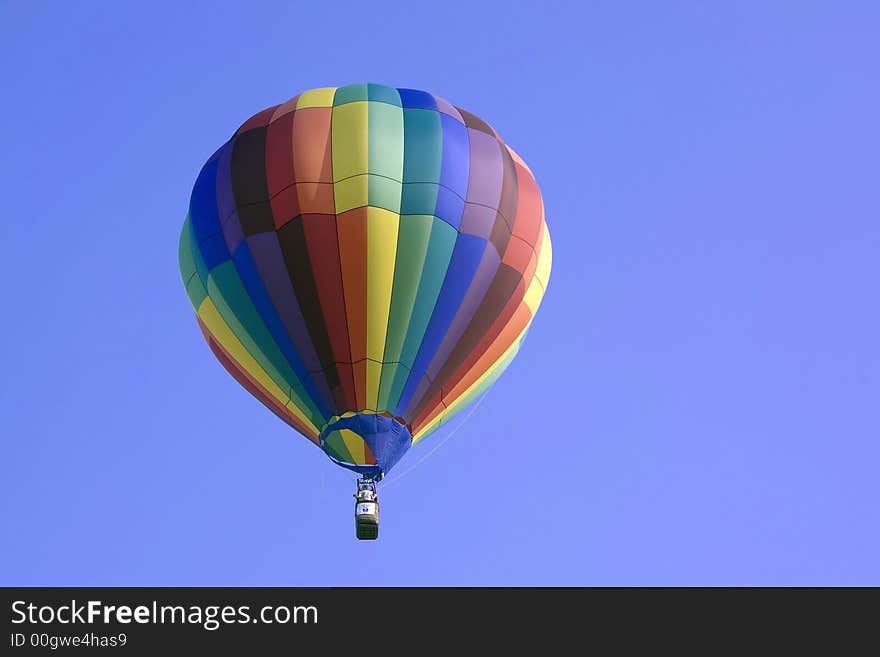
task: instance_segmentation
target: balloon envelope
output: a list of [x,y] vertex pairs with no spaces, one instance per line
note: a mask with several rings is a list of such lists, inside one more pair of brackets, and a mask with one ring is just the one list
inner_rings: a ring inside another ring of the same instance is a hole
[[513,359],[543,296],[551,267],[551,248],[540,191],[530,170],[485,121],[427,92],[369,84],[311,90],[250,117],[205,164],[196,181],[180,240],[179,258],[182,277],[205,338],[218,360],[243,387],[340,465],[375,478],[387,473],[410,446],[441,426],[489,386]]

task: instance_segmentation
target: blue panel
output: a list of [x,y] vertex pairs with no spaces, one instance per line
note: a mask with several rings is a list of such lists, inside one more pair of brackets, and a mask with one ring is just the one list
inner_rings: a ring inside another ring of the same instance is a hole
[[314,385],[305,365],[287,333],[286,329],[275,308],[258,272],[246,240],[237,249],[233,258],[236,269],[248,295],[282,353],[303,385],[297,392],[311,402],[324,421],[331,415]]
[[217,233],[203,241],[199,246],[205,265],[209,271],[217,266],[229,260],[230,256],[223,233]]
[[488,242],[485,238],[459,233],[445,280],[428,326],[402,394],[395,411],[396,415],[405,417],[404,412],[422,377],[440,345],[464,298],[476,272]]
[[200,244],[209,237],[220,232],[221,228],[218,215],[216,194],[217,160],[213,160],[206,164],[200,172],[193,189],[190,201],[190,215],[196,242]]
[[222,235],[217,206],[216,183],[218,162],[214,159],[203,167],[194,186],[190,201],[190,215],[194,239],[203,257],[205,267],[209,270],[231,258]]
[[459,229],[464,211],[465,207],[465,203],[464,198],[459,196],[447,187],[440,185],[437,190],[436,209],[435,207],[434,215],[456,229]]
[[462,199],[466,198],[469,178],[470,151],[469,138],[467,128],[452,117],[441,113],[440,117],[443,134],[443,157],[440,180],[440,184],[450,189]]
[[398,90],[403,108],[427,109],[436,110],[437,106],[435,99],[432,95],[423,91],[411,89],[399,88]]

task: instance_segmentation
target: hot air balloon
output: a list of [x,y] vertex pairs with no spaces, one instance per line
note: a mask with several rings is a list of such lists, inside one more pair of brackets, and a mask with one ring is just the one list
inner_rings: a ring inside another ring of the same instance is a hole
[[529,168],[484,120],[427,92],[372,84],[310,90],[252,116],[208,160],[196,179],[179,243],[180,271],[204,338],[220,363],[245,389],[339,465],[360,474],[355,503],[357,538],[376,538],[379,524],[376,485],[409,449],[452,418],[493,383],[515,357],[544,294],[551,267],[551,248],[540,191]]

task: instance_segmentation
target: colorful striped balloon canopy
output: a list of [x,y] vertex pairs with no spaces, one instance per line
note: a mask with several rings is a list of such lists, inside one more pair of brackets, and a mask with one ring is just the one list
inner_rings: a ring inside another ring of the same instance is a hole
[[551,248],[540,191],[529,168],[485,121],[427,92],[358,83],[346,87],[313,89],[254,115],[206,162],[196,181],[181,236],[179,255],[182,277],[206,341],[221,364],[250,393],[339,464],[367,476],[381,479],[411,446],[441,426],[494,382],[517,352],[544,294],[551,268]]

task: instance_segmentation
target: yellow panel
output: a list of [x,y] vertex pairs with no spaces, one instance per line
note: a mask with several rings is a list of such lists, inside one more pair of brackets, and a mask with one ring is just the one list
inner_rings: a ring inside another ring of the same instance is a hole
[[378,394],[381,381],[382,370],[383,364],[370,360],[366,360],[366,367],[367,393],[366,402],[369,410],[377,411],[378,412],[384,409],[378,409]]
[[301,94],[298,99],[296,109],[301,109],[313,107],[332,107],[336,89],[335,87],[327,87],[309,90]]
[[[291,401],[289,396],[279,387],[245,348],[223,319],[210,297],[206,297],[198,309],[197,314],[214,338],[236,361],[248,374],[261,384],[263,388],[283,405]],[[291,405],[289,410],[307,427],[318,433],[314,424],[296,406]]]
[[[383,360],[393,284],[399,226],[400,218],[398,214],[381,208],[367,207],[367,358],[379,362]],[[367,407],[377,409],[381,367],[367,367]]]
[[543,288],[546,289],[550,274],[552,263],[552,246],[549,232],[545,224],[543,227],[543,241],[536,269],[535,276],[540,282]]
[[352,456],[355,464],[364,464],[366,460],[365,457],[365,444],[362,438],[356,433],[348,429],[341,429],[340,434],[349,452]]
[[356,175],[368,173],[368,103],[364,101],[359,101],[332,108],[331,135],[333,176],[334,182]]
[[369,175],[357,175],[334,184],[335,213],[340,214],[356,208],[364,207],[368,205]]
[[540,304],[544,294],[544,290],[540,282],[537,278],[533,278],[524,296],[524,301],[531,311],[532,316],[534,316]]

